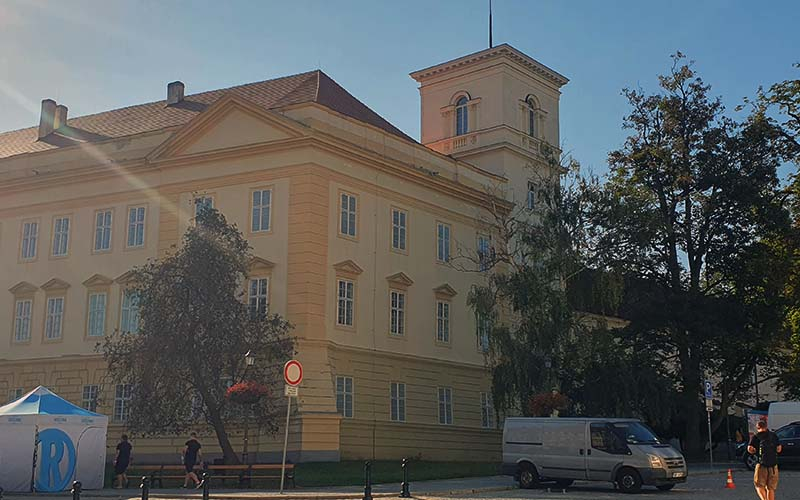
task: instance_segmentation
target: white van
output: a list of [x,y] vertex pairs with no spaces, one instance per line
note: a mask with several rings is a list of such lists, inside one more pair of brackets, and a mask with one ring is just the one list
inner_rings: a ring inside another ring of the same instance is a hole
[[638,492],[643,485],[651,485],[665,491],[673,488],[675,484],[685,482],[687,477],[686,464],[683,455],[668,444],[663,444],[647,426],[634,419],[574,418],[506,418],[503,435],[503,472],[507,475],[513,475],[522,488],[532,488],[545,481],[554,481],[559,487],[566,487],[576,480],[591,480],[613,482],[624,492]]
[[769,405],[767,421],[769,429],[776,430],[788,424],[800,422],[800,402],[794,401],[788,401],[786,402],[773,402]]

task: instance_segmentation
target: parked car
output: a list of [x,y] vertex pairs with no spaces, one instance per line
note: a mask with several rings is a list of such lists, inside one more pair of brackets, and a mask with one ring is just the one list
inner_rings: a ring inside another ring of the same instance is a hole
[[663,491],[671,490],[675,484],[685,482],[687,477],[686,463],[682,454],[668,444],[663,444],[645,424],[633,419],[574,418],[506,418],[503,435],[503,472],[507,475],[513,475],[522,488],[532,488],[543,482],[554,482],[561,487],[566,487],[576,480],[605,481],[615,483],[622,492],[639,492],[643,485],[652,485]]
[[768,416],[767,421],[770,429],[779,429],[786,425],[800,420],[800,402],[794,401],[787,401],[783,402],[771,402],[768,409]]
[[[784,426],[775,431],[782,446],[782,451],[778,456],[778,461],[779,465],[794,464],[800,464],[800,420]],[[737,448],[737,457],[741,454],[742,460],[748,469],[754,470],[758,458],[747,451],[747,447],[748,443],[741,443]]]

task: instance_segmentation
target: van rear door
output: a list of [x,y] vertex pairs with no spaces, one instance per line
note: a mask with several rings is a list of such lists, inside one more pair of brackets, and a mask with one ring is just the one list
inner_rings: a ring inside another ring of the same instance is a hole
[[538,466],[540,475],[547,478],[586,479],[585,452],[585,421],[552,419],[544,421],[542,427],[542,448]]

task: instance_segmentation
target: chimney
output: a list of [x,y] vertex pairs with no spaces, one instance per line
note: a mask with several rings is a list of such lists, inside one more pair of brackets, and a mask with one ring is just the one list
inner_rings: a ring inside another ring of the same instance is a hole
[[54,130],[57,130],[61,127],[67,125],[67,118],[68,108],[63,105],[58,105],[55,110],[54,127],[53,125]]
[[175,81],[168,84],[167,89],[167,100],[166,102],[167,106],[176,104],[184,100],[184,89],[185,87],[183,83],[179,81]]
[[54,125],[56,106],[57,106],[55,101],[51,99],[44,99],[41,103],[41,110],[40,121],[38,129],[38,138],[41,139],[52,133],[54,129]]

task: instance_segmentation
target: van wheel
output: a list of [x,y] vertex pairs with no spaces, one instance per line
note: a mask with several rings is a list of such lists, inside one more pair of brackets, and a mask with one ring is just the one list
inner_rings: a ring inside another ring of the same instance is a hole
[[661,485],[658,485],[657,488],[658,489],[662,491],[670,491],[676,485],[674,484],[665,484]]
[[555,484],[557,487],[564,488],[571,486],[574,482],[574,480],[570,479],[560,479],[555,481]]
[[539,482],[538,477],[538,473],[533,465],[528,463],[522,463],[519,467],[519,484],[522,489],[529,489],[533,488],[537,486]]
[[626,467],[621,469],[617,475],[617,484],[621,491],[625,493],[637,493],[641,491],[642,481],[638,472],[634,468]]

